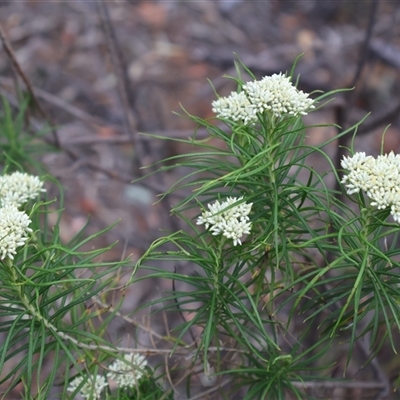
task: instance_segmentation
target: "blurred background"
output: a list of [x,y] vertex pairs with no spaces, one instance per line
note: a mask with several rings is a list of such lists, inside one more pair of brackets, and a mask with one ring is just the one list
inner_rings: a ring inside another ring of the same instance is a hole
[[[356,151],[380,152],[383,131],[391,123],[386,133],[384,152],[400,150],[400,5],[399,1],[281,0],[262,1],[242,0],[186,1],[33,1],[2,1],[0,5],[0,25],[3,45],[0,60],[0,92],[17,110],[19,106],[16,87],[35,94],[39,107],[30,117],[31,128],[39,132],[49,125],[56,127],[57,144],[51,134],[45,135],[58,149],[41,156],[41,161],[62,184],[66,191],[65,211],[61,232],[65,242],[80,230],[90,216],[88,235],[119,220],[118,226],[99,239],[99,246],[119,242],[106,256],[114,260],[133,253],[133,259],[142,255],[151,242],[162,235],[162,230],[172,231],[180,227],[179,222],[168,213],[177,198],[171,196],[165,201],[156,204],[158,194],[164,192],[186,172],[179,169],[130,184],[154,168],[139,170],[165,158],[191,151],[188,146],[145,138],[140,132],[180,138],[190,138],[195,128],[192,122],[173,113],[182,113],[181,105],[191,114],[204,118],[213,117],[211,103],[215,96],[210,80],[220,95],[226,95],[236,88],[233,81],[223,78],[224,74],[235,75],[234,61],[239,57],[257,76],[289,71],[297,57],[301,54],[295,73],[300,75],[299,89],[309,92],[356,87],[353,91],[339,94],[328,106],[307,116],[306,125],[337,124],[346,128],[371,112],[356,140]],[[123,311],[128,312],[152,297],[152,291],[142,286],[127,294]],[[381,366],[390,380],[398,379],[400,361],[382,349]],[[321,127],[310,130],[308,140],[311,145],[324,142],[338,132],[334,129]],[[365,392],[331,391],[322,398],[353,399],[366,398]],[[339,156],[337,142],[326,150],[333,160]],[[124,333],[124,322],[109,328]],[[322,170],[326,165],[316,158],[314,167]],[[156,291],[170,290],[159,281]],[[21,70],[30,84],[29,88],[21,77]]]

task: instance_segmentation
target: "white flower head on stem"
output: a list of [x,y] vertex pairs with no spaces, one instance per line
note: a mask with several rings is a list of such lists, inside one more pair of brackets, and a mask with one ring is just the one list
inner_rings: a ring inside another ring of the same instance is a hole
[[139,380],[143,377],[144,373],[143,369],[148,364],[144,356],[139,354],[125,354],[124,358],[126,362],[120,361],[122,360],[117,360],[112,364],[109,367],[110,372],[108,372],[107,376],[118,384],[118,387],[122,388],[125,387],[129,387],[133,388],[137,385]]
[[385,209],[390,207],[391,214],[396,222],[400,222],[400,155],[392,153],[381,155],[376,158],[370,156],[366,156],[365,153],[356,153],[352,156],[344,157],[341,163],[342,167],[348,170],[348,174],[344,175],[341,182],[345,184],[348,194],[358,193],[363,190],[371,200],[370,206],[380,209]]
[[43,182],[38,177],[24,173],[19,172],[15,172],[9,175],[0,176],[0,201],[2,206],[13,205],[19,207],[27,202],[36,198],[40,193],[46,191],[43,187]]
[[[88,400],[91,399],[100,399],[103,389],[109,385],[103,375],[96,375],[89,378],[80,389],[79,394],[84,398]],[[78,388],[84,379],[82,376],[78,376],[70,382],[67,391],[74,392]]]
[[13,260],[17,248],[25,245],[27,238],[27,234],[33,231],[28,227],[31,221],[28,215],[24,212],[18,210],[15,206],[7,205],[7,206],[0,208],[0,259],[2,260],[7,257]]
[[235,247],[237,244],[241,245],[241,237],[251,232],[251,223],[248,216],[251,210],[252,204],[243,202],[235,206],[234,204],[243,200],[243,197],[238,198],[234,197],[228,197],[227,200],[221,203],[217,200],[212,204],[208,204],[208,211],[204,211],[197,219],[197,225],[205,225],[206,229],[210,229],[213,235],[217,235],[221,234],[227,238],[232,239]]
[[257,122],[257,117],[253,107],[247,98],[244,92],[233,92],[227,97],[222,97],[212,102],[213,112],[215,112],[219,118],[227,119],[247,125],[253,124]]
[[258,120],[257,113],[262,114],[266,112],[271,114],[275,117],[306,115],[310,109],[315,108],[313,99],[309,98],[309,94],[297,89],[292,83],[290,78],[281,73],[265,77],[260,80],[252,81],[243,85],[241,93],[233,92],[227,97],[222,97],[212,103],[213,110],[219,118],[227,119],[247,125],[255,124]]
[[286,115],[306,115],[310,109],[316,108],[313,104],[313,100],[309,98],[309,95],[299,90],[291,83],[290,78],[281,73],[265,77],[258,81],[249,82],[244,85],[243,89],[252,107],[256,113],[263,113],[268,110],[276,117],[282,117]]

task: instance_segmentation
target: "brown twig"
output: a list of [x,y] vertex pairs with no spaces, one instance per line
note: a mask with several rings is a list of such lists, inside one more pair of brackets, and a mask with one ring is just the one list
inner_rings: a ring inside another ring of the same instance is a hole
[[99,297],[95,295],[94,300],[94,302],[104,309],[108,309],[110,312],[114,312],[116,313],[114,314],[123,319],[130,324],[148,333],[153,337],[155,337],[161,340],[163,340],[168,339],[164,336],[159,334],[150,328],[140,323],[135,320],[124,315],[120,312],[119,311],[115,311],[115,307],[109,305],[101,301]]
[[107,4],[102,0],[96,4],[98,4],[99,13],[101,17],[103,27],[107,40],[112,64],[117,80],[118,94],[123,112],[124,126],[126,133],[130,136],[133,143],[137,144],[138,141],[136,137],[137,129],[136,119],[133,113],[132,108],[129,102],[129,98],[127,90],[129,83],[124,66],[121,53],[119,49],[115,33],[109,13]]
[[377,389],[377,390],[386,388],[384,384],[377,382],[355,381],[340,381],[336,380],[334,381],[291,381],[291,385],[298,388],[302,388],[306,389],[311,388],[331,389],[338,388],[367,389]]
[[[92,115],[52,94],[42,89],[32,86],[36,94],[37,98],[41,99],[79,119],[89,124],[93,124],[98,126],[110,128],[118,133],[123,133],[124,127],[118,124],[112,123],[102,118]],[[131,136],[126,134],[115,137],[100,137],[93,135],[85,137],[83,136],[69,140],[68,144],[72,145],[93,144],[103,143],[112,144],[117,144],[132,143]],[[161,136],[173,139],[188,139],[193,136],[193,130],[172,130],[164,129],[160,130],[152,131],[152,135]],[[206,128],[200,128],[196,130],[196,139],[204,139],[210,136]],[[13,87],[12,79],[0,75],[0,84],[6,87]],[[141,140],[146,141],[152,140],[153,138],[142,134]],[[220,123],[217,127],[227,132],[228,128]],[[62,139],[59,144],[62,145]],[[14,101],[15,106],[18,104]]]

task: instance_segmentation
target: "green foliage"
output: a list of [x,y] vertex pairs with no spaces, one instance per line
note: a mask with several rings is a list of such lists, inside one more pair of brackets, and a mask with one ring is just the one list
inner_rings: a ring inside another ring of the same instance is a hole
[[[31,233],[28,243],[17,243],[18,250],[14,258],[7,256],[0,260],[0,334],[2,338],[0,345],[0,385],[5,388],[0,397],[6,399],[22,383],[24,390],[21,396],[26,399],[51,399],[56,388],[63,399],[74,398],[86,385],[91,384],[91,376],[105,376],[107,365],[116,359],[126,363],[123,356],[125,351],[106,338],[107,327],[118,313],[124,299],[118,279],[126,268],[131,272],[130,259],[113,262],[102,261],[104,255],[113,245],[97,249],[91,243],[109,230],[112,226],[87,237],[84,226],[68,243],[62,243],[60,236],[63,202],[62,187],[60,201],[57,205],[60,209],[55,209],[54,201],[30,201],[21,207],[29,216]],[[1,151],[0,163],[3,168],[3,177],[14,170],[21,171],[25,166],[31,169],[37,166],[43,172],[43,168],[34,158],[34,153],[44,149],[35,136],[27,135],[24,130],[26,110],[24,105],[15,117],[8,103],[3,99],[3,114],[0,120],[0,129],[2,136],[0,143]],[[160,399],[159,393],[164,393],[153,376],[154,371],[148,366],[142,380],[139,378],[137,386],[119,394],[109,390],[108,398],[135,398]],[[0,220],[0,248],[7,245],[7,236],[15,234],[12,225],[4,228]],[[98,399],[94,386],[87,393],[88,398]],[[83,377],[82,382],[70,389],[71,382],[78,377]],[[111,305],[107,305],[111,295],[118,300]],[[56,213],[55,223],[50,224],[49,216]],[[26,189],[19,189],[14,186],[16,196]],[[4,201],[0,192],[0,205]],[[166,393],[165,398],[170,399],[170,395]]]
[[[0,347],[0,371],[7,362],[17,357],[21,360],[1,378],[0,384],[10,380],[8,391],[12,390],[20,381],[24,381],[29,394],[34,381],[41,387],[42,394],[46,399],[52,386],[60,377],[59,372],[63,371],[67,380],[69,368],[75,367],[82,372],[78,360],[85,360],[91,351],[102,345],[104,354],[112,355],[114,349],[102,336],[110,320],[118,310],[118,304],[113,313],[104,318],[99,318],[106,310],[98,309],[90,306],[90,302],[102,293],[106,287],[112,287],[114,278],[118,271],[127,261],[108,263],[98,261],[100,256],[111,247],[90,251],[80,251],[81,247],[104,232],[100,232],[84,240],[73,240],[65,245],[61,244],[57,233],[51,237],[42,234],[41,230],[37,228],[34,240],[11,262],[7,260],[1,263],[0,278],[2,282],[0,306],[0,331],[6,336]],[[44,385],[40,383],[43,373],[44,359],[50,355],[54,365]],[[58,224],[53,231],[58,232]],[[43,204],[36,212],[47,205]]]
[[[393,332],[400,330],[399,288],[400,278],[397,272],[399,267],[398,224],[387,222],[389,210],[377,211],[361,193],[347,197],[344,202],[325,182],[329,173],[337,180],[341,179],[324,148],[339,137],[356,131],[362,121],[318,146],[308,146],[305,141],[305,128],[301,116],[285,115],[279,118],[267,111],[257,114],[258,124],[252,125],[221,117],[216,120],[205,120],[186,113],[187,117],[209,133],[209,139],[197,141],[196,136],[187,140],[148,135],[154,138],[182,142],[198,149],[191,153],[171,157],[161,171],[182,167],[190,172],[161,197],[177,191],[192,192],[172,208],[172,213],[187,223],[187,230],[173,233],[155,241],[138,262],[136,268],[147,268],[150,274],[140,278],[132,276],[132,282],[157,278],[171,281],[172,290],[167,296],[154,301],[162,311],[177,311],[191,317],[175,328],[178,342],[187,341],[189,332],[202,332],[196,339],[196,348],[193,365],[202,364],[204,371],[212,364],[216,376],[230,376],[238,387],[248,387],[244,399],[283,399],[288,395],[301,399],[307,396],[298,383],[316,380],[315,371],[321,371],[317,379],[325,379],[323,372],[332,366],[320,364],[337,337],[348,341],[348,365],[358,340],[369,334],[372,350],[382,347],[382,328],[395,353],[396,347]],[[235,246],[226,237],[198,227],[188,215],[198,215],[214,202],[226,200],[229,196],[239,198],[238,202],[252,203],[251,232],[241,245]],[[311,166],[309,157],[317,154],[329,167],[324,173]],[[177,269],[173,273],[157,267],[158,261],[167,261]],[[314,98],[314,104],[319,105],[333,92]],[[239,93],[246,83],[240,79],[230,77],[236,81]],[[226,350],[236,351],[235,356],[227,357]],[[184,272],[180,272],[180,265],[186,265]],[[188,264],[193,272],[187,273]]]
[[[217,98],[217,119],[205,120],[186,113],[186,117],[208,132],[209,138],[181,140],[149,135],[154,138],[184,143],[197,149],[191,153],[173,156],[160,168],[160,172],[182,167],[188,174],[159,198],[178,191],[190,193],[171,209],[172,214],[183,221],[186,228],[166,235],[153,242],[133,267],[128,260],[107,263],[101,261],[101,255],[111,247],[87,251],[88,244],[107,230],[86,237],[83,229],[68,243],[62,243],[59,234],[62,211],[54,211],[50,200],[29,203],[23,207],[32,220],[30,241],[19,249],[14,259],[6,258],[0,262],[0,333],[5,338],[0,345],[0,383],[9,385],[4,397],[20,383],[25,387],[24,398],[48,399],[55,386],[63,399],[74,398],[79,393],[90,399],[174,399],[175,387],[168,389],[160,383],[163,378],[182,373],[187,397],[199,398],[205,392],[228,399],[240,393],[243,399],[310,399],[307,385],[316,381],[337,382],[329,373],[335,361],[331,353],[341,343],[346,343],[347,359],[346,370],[361,340],[368,337],[371,360],[386,342],[397,352],[395,334],[400,328],[399,225],[389,221],[390,208],[374,206],[369,194],[360,192],[343,197],[330,186],[332,181],[342,181],[343,170],[338,172],[324,149],[341,136],[354,133],[362,121],[316,147],[307,144],[306,131],[316,127],[304,126],[302,115],[309,102],[306,95],[293,89],[285,76],[274,77],[287,89],[274,88],[278,102],[251,103],[249,89],[241,74],[255,78],[243,64],[237,62],[237,92],[231,99]],[[143,281],[160,279],[172,289],[142,307],[164,315],[180,314],[181,323],[174,323],[165,336],[156,335],[160,347],[168,346],[167,354],[181,356],[175,370],[169,365],[159,374],[145,364],[137,366],[123,358],[127,350],[108,340],[107,327],[119,313],[124,297],[117,278],[127,266],[132,277],[126,285],[141,285]],[[23,134],[25,108],[14,118],[5,101],[0,124],[3,173],[35,165],[34,157],[29,153],[37,143],[34,137]],[[108,384],[110,365],[115,358],[126,365],[119,373],[130,373],[137,378],[134,386],[114,388]],[[333,93],[315,95],[310,111],[315,106],[320,107]],[[118,290],[121,294],[119,302],[109,305],[109,296]],[[195,389],[195,381],[211,387],[199,395]],[[50,227],[48,215],[58,212],[57,223]],[[248,123],[242,118],[243,109],[252,113]],[[317,157],[325,168],[314,168],[312,162]],[[50,373],[45,374],[48,360],[53,363]],[[293,92],[296,101],[284,97]],[[139,268],[146,270],[147,274],[136,274]]]

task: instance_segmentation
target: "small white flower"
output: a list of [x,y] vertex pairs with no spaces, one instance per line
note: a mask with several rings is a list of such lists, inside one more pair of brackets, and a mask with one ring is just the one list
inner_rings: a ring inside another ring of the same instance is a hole
[[223,217],[221,212],[225,207],[224,205],[219,203],[220,202],[216,200],[214,204],[208,204],[209,211],[204,211],[202,215],[198,217],[197,223],[198,225],[205,224],[206,229],[208,229],[210,225],[216,225],[222,222],[224,218]]
[[0,201],[2,206],[13,205],[19,207],[29,201],[36,198],[40,192],[44,192],[43,183],[38,177],[24,173],[19,172],[15,172],[9,175],[0,176]]
[[120,388],[127,387],[133,387],[137,386],[138,381],[143,377],[143,369],[148,364],[144,356],[139,354],[125,354],[124,356],[125,362],[117,360],[112,364],[109,367],[110,372],[106,375],[111,379],[117,383]]
[[0,208],[0,259],[2,260],[7,257],[13,260],[17,248],[23,246],[27,240],[27,234],[33,231],[28,227],[31,221],[28,215],[24,212],[18,210],[15,206],[7,205],[7,206]]
[[209,211],[204,211],[201,216],[198,217],[197,222],[198,225],[205,225],[206,229],[210,228],[211,233],[215,236],[221,234],[227,238],[233,240],[234,247],[238,244],[241,245],[241,237],[251,232],[251,224],[248,215],[251,211],[252,203],[247,203],[243,202],[235,206],[234,204],[243,199],[243,197],[238,198],[234,197],[228,197],[227,200],[221,203],[217,200],[212,204],[208,204]]
[[396,222],[400,223],[400,204],[392,204],[391,209],[391,214]]
[[[103,389],[109,385],[103,375],[97,375],[95,376],[91,376],[84,384],[80,390],[79,393],[83,398],[88,399],[100,399]],[[77,376],[74,380],[71,381],[69,387],[66,389],[71,392],[74,392],[82,382],[85,379],[81,376]]]
[[236,122],[240,122],[246,125],[253,124],[257,122],[257,117],[253,107],[251,105],[244,92],[236,93],[238,92],[233,92],[227,97],[222,97],[212,102],[213,112],[215,112],[218,117],[231,120]]
[[250,233],[251,227],[251,223],[244,220],[239,220],[234,218],[229,220],[222,225],[222,232],[223,236],[233,240],[234,246],[242,244],[240,238],[244,235]]
[[355,170],[361,168],[366,163],[374,159],[371,155],[367,157],[365,152],[357,152],[352,156],[346,157],[344,156],[342,161],[341,162],[341,166],[345,169],[351,170]]

